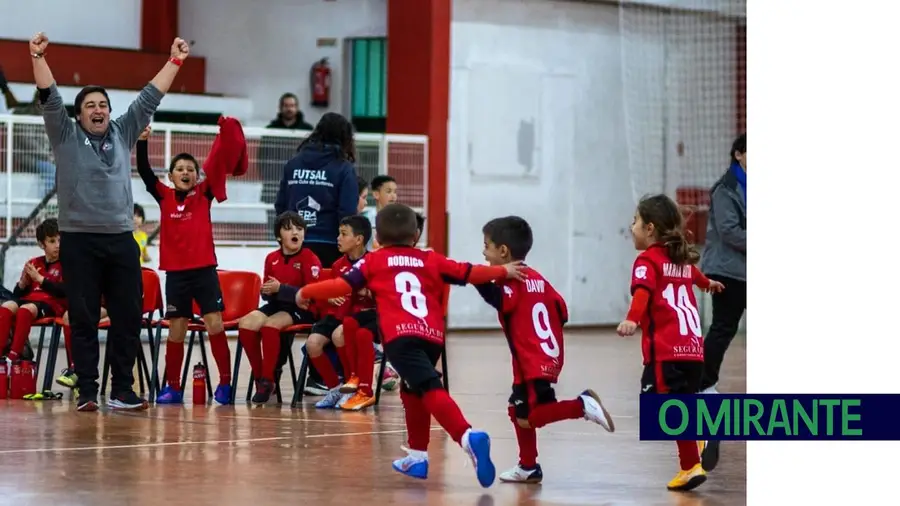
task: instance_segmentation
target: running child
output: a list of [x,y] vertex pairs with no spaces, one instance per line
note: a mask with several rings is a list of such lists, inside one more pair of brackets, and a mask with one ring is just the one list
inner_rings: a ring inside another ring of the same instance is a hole
[[[523,279],[504,280],[475,286],[483,299],[498,311],[498,316],[512,354],[513,385],[508,407],[508,414],[513,424],[519,448],[519,461],[516,466],[500,474],[499,479],[504,482],[539,483],[543,479],[542,469],[537,460],[537,429],[559,421],[583,418],[600,425],[609,432],[615,431],[614,422],[594,390],[587,389],[574,399],[558,401],[554,389],[564,364],[563,327],[569,318],[565,300],[546,279],[532,267],[523,265]],[[491,220],[483,227],[484,241],[484,257],[491,266],[505,265],[515,261],[524,261],[533,244],[533,234],[530,225],[520,217],[510,216]]]
[[284,328],[297,324],[312,324],[316,317],[306,308],[297,308],[292,297],[297,289],[318,279],[322,268],[318,258],[310,249],[303,247],[306,224],[298,213],[289,210],[276,218],[273,231],[280,247],[267,255],[264,265],[264,283],[261,289],[261,295],[266,304],[239,319],[239,338],[249,361],[256,383],[256,391],[251,401],[256,404],[266,404],[275,389],[275,380],[281,348],[281,333]]
[[444,350],[445,328],[441,301],[446,284],[485,283],[494,280],[519,277],[521,268],[515,262],[504,266],[474,266],[454,261],[432,251],[423,251],[414,247],[417,231],[416,213],[409,207],[399,204],[390,204],[380,211],[376,220],[376,236],[382,248],[370,253],[340,278],[312,284],[298,291],[296,298],[299,305],[307,299],[324,300],[348,295],[363,288],[369,288],[378,306],[379,324],[387,356],[403,378],[400,395],[405,410],[409,449],[407,456],[392,463],[395,470],[410,477],[425,479],[428,473],[428,447],[430,439],[430,421],[432,416],[464,450],[473,461],[479,483],[488,488],[495,480],[495,469],[490,457],[490,438],[487,433],[473,429],[441,382],[441,376],[435,366]]
[[183,402],[183,386],[180,382],[184,355],[184,341],[190,319],[194,316],[192,303],[197,302],[208,336],[208,340],[219,374],[219,383],[213,396],[219,404],[229,404],[231,399],[231,359],[222,319],[223,299],[217,272],[217,261],[212,231],[211,206],[214,199],[220,202],[225,201],[225,179],[228,174],[239,174],[246,170],[246,143],[240,123],[231,118],[219,118],[220,131],[206,161],[204,181],[199,181],[200,163],[189,153],[178,154],[170,162],[168,176],[174,187],[169,187],[157,178],[149,162],[147,139],[150,133],[148,126],[137,144],[137,161],[138,171],[148,191],[160,204],[160,270],[166,271],[165,293],[169,326],[165,357],[166,385],[155,400],[159,404],[179,404]]
[[[51,218],[43,221],[36,229],[36,239],[44,255],[30,259],[25,265],[18,281],[12,292],[14,299],[4,302],[0,307],[0,354],[9,347],[7,357],[12,364],[19,361],[22,354],[34,321],[41,318],[61,316],[66,311],[66,303],[62,269],[59,261],[60,237],[57,219]],[[11,330],[13,334],[11,345],[9,341]]]
[[[703,342],[700,319],[692,287],[696,285],[705,291],[718,292],[724,288],[721,283],[707,279],[694,264],[699,260],[699,253],[687,242],[683,229],[683,218],[676,204],[666,195],[647,196],[639,202],[632,227],[633,240],[636,249],[642,251],[634,262],[631,286],[632,302],[625,320],[618,325],[618,333],[622,336],[632,336],[638,327],[642,328],[642,350],[644,369],[641,381],[641,394],[694,394],[699,392],[703,371]],[[677,441],[680,470],[668,484],[667,489],[682,491],[692,490],[706,481],[706,471],[701,463],[701,443],[694,441]]]

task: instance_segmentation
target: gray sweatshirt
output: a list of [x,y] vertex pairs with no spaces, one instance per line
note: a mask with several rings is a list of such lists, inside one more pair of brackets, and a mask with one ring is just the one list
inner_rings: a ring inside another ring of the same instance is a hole
[[91,135],[68,117],[63,101],[54,83],[42,108],[46,131],[55,156],[59,211],[59,227],[61,231],[114,234],[133,231],[133,197],[131,183],[131,151],[143,130],[150,122],[163,97],[162,93],[151,83],[146,86],[123,115],[111,121],[105,136]]

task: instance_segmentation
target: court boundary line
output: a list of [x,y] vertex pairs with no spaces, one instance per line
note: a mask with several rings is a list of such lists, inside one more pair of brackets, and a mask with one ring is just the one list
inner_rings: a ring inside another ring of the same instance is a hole
[[[124,445],[114,445],[83,447],[68,447],[34,448],[10,450],[0,450],[0,455],[22,454],[75,452],[80,451],[97,451],[152,448],[176,446],[207,445],[215,445],[259,442],[293,440],[364,436],[369,435],[392,435],[405,433],[406,429],[398,429],[394,430],[305,435],[277,436],[258,438],[249,438],[228,440],[182,441],[151,443],[140,443]],[[439,427],[431,427],[430,431],[443,430]]]

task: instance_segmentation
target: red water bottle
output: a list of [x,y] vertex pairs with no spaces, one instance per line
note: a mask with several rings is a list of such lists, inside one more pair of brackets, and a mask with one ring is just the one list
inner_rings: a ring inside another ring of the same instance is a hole
[[22,399],[24,395],[23,380],[23,374],[21,362],[17,361],[12,364],[9,385],[10,383],[9,392],[9,399]]
[[32,361],[21,361],[22,369],[22,387],[23,397],[26,395],[32,395],[36,393],[37,371],[36,363]]
[[193,369],[193,405],[205,405],[207,402],[207,391],[206,387],[207,373],[206,367],[201,363],[197,363]]
[[5,358],[0,358],[0,399],[7,399],[9,392],[9,383],[8,366],[7,362]]

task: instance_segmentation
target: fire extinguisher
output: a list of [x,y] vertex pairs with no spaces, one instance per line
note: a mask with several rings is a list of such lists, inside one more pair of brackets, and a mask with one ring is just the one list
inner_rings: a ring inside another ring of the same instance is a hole
[[327,58],[323,58],[312,65],[310,72],[311,105],[317,107],[328,107],[329,102],[331,83],[331,70],[329,66]]
[[193,404],[198,405],[202,405],[207,403],[207,399],[206,394],[207,394],[206,385],[207,371],[205,366],[201,363],[197,363],[193,369]]

